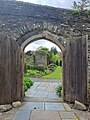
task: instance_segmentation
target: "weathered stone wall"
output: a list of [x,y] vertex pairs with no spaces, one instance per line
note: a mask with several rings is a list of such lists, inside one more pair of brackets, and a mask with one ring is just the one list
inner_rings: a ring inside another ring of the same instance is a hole
[[[27,55],[27,53],[26,54],[28,57],[28,61],[29,60],[31,64],[34,63],[37,65],[42,65],[47,66],[47,54],[43,52],[37,51],[32,51],[30,52],[32,53]],[[28,52],[29,53],[29,50]]]
[[41,28],[41,31],[44,27],[47,28],[48,26],[48,30],[57,34],[59,34],[63,36],[67,34],[72,33],[73,25],[74,25],[76,20],[77,20],[75,15],[74,17],[71,12],[71,10],[69,10],[58,8],[51,7],[45,6],[37,5],[26,3],[13,1],[9,1],[5,2],[1,0],[0,3],[0,31],[2,31],[6,32],[11,35],[13,35],[15,39],[17,39],[21,37],[21,36],[26,34],[26,33],[31,31],[35,29],[40,30]]
[[47,66],[47,54],[41,52],[41,53],[36,51],[35,56],[35,60],[37,65],[42,65]]

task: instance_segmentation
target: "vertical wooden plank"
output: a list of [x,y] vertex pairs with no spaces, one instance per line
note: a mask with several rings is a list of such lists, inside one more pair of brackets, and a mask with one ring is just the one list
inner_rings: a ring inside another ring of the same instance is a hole
[[64,88],[64,100],[71,102],[75,102],[73,101],[77,100],[81,102],[86,103],[87,101],[87,96],[86,98],[87,92],[87,76],[86,61],[86,42],[85,37],[75,37],[77,38],[73,38],[72,42],[70,42],[65,51],[64,62],[65,65],[63,65],[64,71],[63,76],[64,80],[63,84]]
[[21,100],[24,96],[23,83],[22,64],[22,59],[21,55],[22,53],[21,49],[17,43],[12,39],[8,36],[4,34],[0,33],[0,104],[4,104],[14,102],[12,101]]

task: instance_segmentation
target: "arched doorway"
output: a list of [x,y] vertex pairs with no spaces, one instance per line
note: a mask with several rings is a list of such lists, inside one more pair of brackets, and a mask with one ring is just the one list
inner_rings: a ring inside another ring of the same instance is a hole
[[[39,30],[39,34],[37,31],[37,34],[31,36],[27,35],[23,36],[22,38],[17,41],[20,45],[21,47],[22,52],[24,52],[25,47],[29,44],[33,42],[38,40],[43,39],[47,40],[55,44],[61,49],[62,53],[64,52],[65,48],[63,44],[65,44],[61,42],[63,41],[59,42],[61,41],[59,40],[64,38],[56,34],[52,33],[47,30],[45,30],[40,32]],[[28,37],[27,38],[27,36],[28,36]]]
[[[33,42],[26,46],[24,53],[24,57],[25,73],[25,78],[27,77],[31,79],[29,80],[32,80],[34,84],[31,88],[31,90],[29,89],[26,93],[25,91],[25,96],[24,100],[29,101],[35,101],[33,100],[41,101],[39,100],[43,101],[47,100],[48,101],[53,101],[57,100],[60,101],[62,100],[61,96],[60,99],[56,94],[56,89],[58,86],[62,87],[62,67],[60,65],[60,60],[62,60],[62,58],[61,51],[59,47],[48,40],[43,39],[45,40],[40,39],[42,40],[37,40]],[[41,72],[41,73],[37,75],[33,74],[34,73],[38,72],[37,73]],[[37,69],[39,68],[43,67],[42,68],[44,69]],[[56,52],[54,51],[52,50],[56,50]],[[57,62],[58,60],[58,64]],[[40,71],[37,71],[38,70]]]

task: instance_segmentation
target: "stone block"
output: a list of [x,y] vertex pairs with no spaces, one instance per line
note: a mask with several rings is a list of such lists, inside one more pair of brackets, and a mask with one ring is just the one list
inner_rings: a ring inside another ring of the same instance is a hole
[[65,108],[65,111],[70,112],[72,112],[73,111],[68,104],[64,103],[63,104]]
[[15,101],[17,102],[13,102],[12,105],[14,108],[20,107],[21,106],[21,102],[19,101]]
[[87,107],[82,103],[78,101],[75,101],[74,108],[80,110],[84,111],[87,110]]
[[30,120],[61,120],[60,116],[59,116],[58,112],[54,111],[32,111],[31,115]]
[[0,105],[0,112],[5,112],[11,110],[12,108],[11,104],[7,104],[5,105]]
[[61,111],[65,111],[64,107],[62,103],[45,103],[45,106],[46,110],[54,110]]
[[60,112],[60,115],[62,119],[68,119],[73,120],[77,119],[77,118],[73,112]]
[[29,120],[30,112],[31,111],[17,111],[14,116],[12,120]]

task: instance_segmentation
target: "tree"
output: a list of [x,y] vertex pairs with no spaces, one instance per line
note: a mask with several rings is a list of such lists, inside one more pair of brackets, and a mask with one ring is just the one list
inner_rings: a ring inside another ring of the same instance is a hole
[[49,51],[49,49],[45,47],[41,46],[37,48],[37,51],[45,51],[45,52]]
[[56,48],[57,47],[51,47],[51,50],[49,50],[53,53],[54,53],[55,56],[58,52]]
[[83,11],[89,7],[90,7],[90,0],[81,0],[80,2],[79,2],[74,1],[73,3],[73,7],[72,5],[73,9],[75,9],[81,11]]
[[[73,2],[73,6],[72,6],[74,10],[77,10],[77,18],[78,18],[77,21],[75,22],[75,30],[74,31],[78,31],[79,35],[81,35],[81,36],[85,34],[84,30],[86,30],[86,26],[85,26],[84,19],[86,19],[86,16],[87,18],[90,16],[88,14],[86,14],[86,11],[90,9],[90,0],[82,0],[80,2],[77,2],[75,1]],[[83,19],[83,18],[85,18]],[[88,9],[89,8],[89,9]],[[88,12],[87,13],[88,13]]]
[[58,61],[57,59],[56,64],[58,67]]

